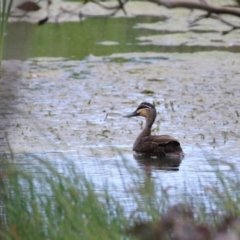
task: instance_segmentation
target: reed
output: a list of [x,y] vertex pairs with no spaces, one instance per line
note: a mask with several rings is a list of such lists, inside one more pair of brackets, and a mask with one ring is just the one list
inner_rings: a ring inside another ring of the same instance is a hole
[[73,167],[69,166],[67,176],[61,174],[49,164],[41,161],[41,167],[36,167],[36,173],[32,174],[21,170],[16,166],[7,164],[2,167],[1,205],[3,210],[1,214],[2,230],[2,237],[5,239],[40,239],[67,239],[120,239],[123,227],[126,223],[121,206],[105,191],[100,193],[96,192],[93,184],[83,175],[76,173]]
[[50,240],[99,239],[140,239],[144,240],[159,239],[186,240],[191,233],[192,239],[231,239],[230,236],[240,237],[240,223],[239,219],[240,209],[240,188],[239,172],[234,166],[230,165],[231,174],[225,173],[216,168],[213,169],[216,175],[216,184],[206,188],[197,199],[187,193],[173,205],[167,189],[160,186],[156,186],[153,179],[149,178],[136,169],[132,169],[125,165],[132,177],[132,182],[138,191],[127,191],[131,199],[132,213],[127,215],[124,209],[124,204],[110,194],[107,188],[99,190],[85,175],[75,171],[75,165],[69,161],[65,170],[60,172],[57,167],[38,158],[32,173],[24,169],[22,165],[16,165],[17,159],[9,165],[9,157],[1,159],[0,170],[0,227],[1,239],[11,240],[16,239],[33,240],[52,239]]
[[1,0],[0,3],[0,68],[1,68],[3,56],[4,44],[4,40],[6,28],[9,16],[10,16],[11,7],[12,7],[13,0]]

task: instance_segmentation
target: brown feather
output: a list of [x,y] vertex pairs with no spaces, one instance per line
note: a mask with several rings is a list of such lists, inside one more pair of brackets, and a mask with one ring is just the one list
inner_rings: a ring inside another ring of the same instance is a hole
[[144,102],[139,105],[137,109],[133,114],[127,115],[129,117],[138,116],[142,116],[146,118],[146,124],[143,130],[137,138],[132,149],[136,152],[147,154],[163,156],[176,156],[183,157],[184,155],[183,151],[180,144],[178,140],[168,135],[155,135],[151,136],[151,128],[153,123],[154,123],[156,116],[156,111],[155,107],[151,104]]
[[168,135],[160,135],[158,136],[148,136],[141,138],[139,142],[138,141],[136,145],[134,145],[133,150],[137,152],[152,154],[163,155],[167,155],[180,154],[182,151],[180,144],[176,139]]

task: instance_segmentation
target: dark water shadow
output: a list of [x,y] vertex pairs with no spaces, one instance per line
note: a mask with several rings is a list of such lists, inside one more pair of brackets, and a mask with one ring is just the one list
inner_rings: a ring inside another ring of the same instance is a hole
[[182,161],[182,158],[178,158],[158,156],[144,155],[137,154],[133,154],[134,159],[138,162],[139,166],[143,168],[143,169],[147,171],[156,170],[175,171],[179,171],[179,168]]

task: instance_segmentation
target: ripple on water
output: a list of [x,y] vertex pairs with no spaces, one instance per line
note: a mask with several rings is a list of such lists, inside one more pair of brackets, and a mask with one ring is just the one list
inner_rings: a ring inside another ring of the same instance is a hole
[[[202,186],[209,186],[217,181],[212,165],[216,166],[223,172],[231,175],[231,169],[224,161],[229,161],[238,167],[239,151],[239,116],[238,112],[240,88],[239,84],[239,69],[240,61],[237,54],[220,52],[204,52],[192,54],[160,54],[154,53],[136,54],[145,61],[135,61],[135,54],[116,54],[109,57],[103,58],[101,62],[83,61],[69,61],[56,59],[34,59],[18,63],[21,70],[20,76],[9,82],[9,77],[1,79],[1,100],[6,104],[1,107],[1,119],[0,128],[8,133],[8,140],[13,150],[19,158],[19,164],[24,164],[29,170],[33,171],[38,162],[33,162],[31,154],[39,154],[42,158],[46,158],[63,172],[70,159],[75,164],[79,172],[83,171],[98,186],[99,190],[108,183],[111,192],[120,198],[127,199],[126,186],[130,189],[133,185],[132,176],[126,165],[138,171],[144,176],[153,180],[156,185],[156,189],[160,196],[162,187],[172,187],[169,191],[172,196],[181,195],[184,191],[188,191],[192,194],[200,196],[204,191]],[[158,112],[158,116],[154,125],[154,134],[163,133],[172,135],[179,139],[186,155],[178,167],[173,169],[161,168],[154,166],[144,166],[137,161],[132,154],[131,147],[143,124],[143,119],[139,118],[129,120],[121,117],[133,109],[142,101],[155,101]],[[2,153],[8,151],[4,133],[2,132],[0,148]],[[117,57],[129,59],[125,62],[108,61]],[[153,92],[149,94],[144,93],[146,89]],[[5,65],[12,64],[8,60]],[[155,81],[149,79],[165,79]]]

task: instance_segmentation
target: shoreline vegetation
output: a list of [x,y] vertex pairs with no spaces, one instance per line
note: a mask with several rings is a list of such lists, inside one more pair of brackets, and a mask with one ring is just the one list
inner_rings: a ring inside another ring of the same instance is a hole
[[123,204],[115,197],[111,196],[107,188],[100,191],[95,186],[84,174],[80,174],[75,171],[74,163],[70,163],[66,170],[66,174],[60,173],[56,167],[37,157],[35,158],[39,164],[34,168],[34,174],[28,172],[19,165],[12,152],[10,156],[1,156],[1,239],[42,239],[112,239],[174,239],[178,240],[193,239],[214,239],[218,240],[233,239],[239,239],[240,235],[239,205],[240,201],[239,190],[239,173],[233,164],[226,163],[232,172],[230,176],[213,166],[217,181],[216,185],[211,187],[203,187],[203,195],[196,200],[192,194],[186,193],[174,204],[170,203],[171,199],[167,189],[162,188],[161,197],[157,196],[154,183],[150,178],[142,184],[143,173],[127,167],[134,179],[135,186],[138,191],[129,193],[136,207],[132,211],[130,215],[126,214]]
[[[112,195],[107,186],[99,191],[96,186],[86,175],[77,173],[74,163],[69,161],[68,166],[63,173],[54,165],[32,154],[31,158],[38,162],[33,168],[33,173],[29,172],[11,150],[9,155],[1,155],[0,172],[0,240],[39,240],[48,239],[55,240],[95,239],[112,240],[116,239],[167,240],[209,240],[231,240],[240,239],[240,221],[239,217],[240,195],[239,187],[240,183],[238,166],[225,162],[230,171],[225,172],[220,171],[216,165],[212,167],[216,177],[216,184],[206,186],[199,180],[202,190],[200,195],[196,196],[194,192],[183,192],[174,202],[166,187],[157,186],[160,191],[156,191],[156,183],[141,170],[132,169],[125,165],[129,174],[133,179],[135,191],[129,191],[128,195],[133,208],[127,215],[124,204],[116,197]],[[228,129],[237,128],[239,115],[235,108],[233,97],[237,88],[230,80],[225,77],[230,70],[233,74],[229,79],[234,79],[239,73],[237,68],[233,70],[232,65],[237,64],[237,57],[229,60],[223,55],[216,55],[221,57],[218,67],[213,66],[217,73],[221,72],[226,75],[215,75],[211,72],[205,74],[206,82],[211,78],[218,79],[217,85],[212,79],[213,86],[221,86],[232,85],[231,89],[223,94],[218,88],[214,93],[218,92],[221,94],[211,94],[214,98],[209,107],[204,98],[196,98],[195,106],[199,106],[198,112],[194,111],[190,112],[191,119],[200,118],[212,123],[211,127],[221,125],[213,123],[212,119],[205,118],[204,112],[201,107],[221,109],[214,116],[222,116],[221,113],[227,113],[225,105],[234,106],[229,116],[223,115],[226,120],[223,124],[228,124],[228,118],[235,124]],[[127,72],[126,79],[134,73],[140,72],[140,76],[146,76],[148,82],[161,81],[162,87],[166,78],[176,84],[171,71],[176,68],[174,57],[170,66],[162,63],[161,67],[165,72],[165,79],[160,79],[153,77],[149,78],[137,68]],[[201,60],[191,57],[183,61],[183,66],[197,66],[198,71],[191,73],[201,77],[200,69],[207,69],[204,64],[209,65],[204,55],[199,54]],[[0,33],[0,68],[1,64],[5,29],[9,14],[9,6],[2,17]],[[213,44],[220,44],[230,46],[232,39],[223,41],[214,35],[208,40]],[[188,96],[198,86],[198,82],[192,82],[195,83],[181,92]],[[29,147],[35,151],[40,141],[37,137],[26,139],[33,144]],[[43,77],[48,64],[27,77],[32,80],[41,70]],[[115,73],[116,65],[112,65],[112,76],[118,75],[129,67],[121,67],[121,72]],[[225,143],[228,135],[233,133],[222,130],[221,137]],[[150,40],[159,44],[166,41],[159,36]],[[14,97],[13,92],[3,92],[3,97],[7,101],[9,96]],[[54,115],[49,110],[46,116],[42,115],[41,121],[48,116],[55,120]],[[143,43],[149,43],[149,37],[139,37]],[[201,87],[208,90],[203,93],[209,96],[209,90],[207,83]],[[28,110],[29,115],[32,110],[39,111],[34,104]],[[23,137],[22,130],[11,138]],[[154,5],[150,10],[159,14],[159,10]],[[71,17],[70,21],[79,21],[78,15]],[[78,143],[78,134],[75,141],[73,136],[69,134],[69,139]],[[43,100],[34,95],[34,99],[39,103]],[[20,123],[14,123],[15,128],[20,130]],[[149,90],[141,90],[146,94],[154,94]],[[42,16],[38,15],[34,22],[40,21]],[[193,39],[194,45],[196,41],[191,34],[187,39]],[[26,141],[17,148],[22,150]],[[190,122],[190,126],[196,126],[197,122]],[[63,135],[70,130],[68,124]],[[137,27],[153,27],[141,24]],[[140,13],[147,10],[141,6]],[[105,76],[105,69],[99,76]],[[52,11],[54,17],[59,13]],[[219,101],[226,98],[229,102]],[[214,54],[212,61],[218,58]],[[122,156],[123,163],[128,162]],[[181,24],[177,24],[180,28],[184,31]],[[62,88],[72,84],[66,83]],[[177,32],[174,27],[171,33]],[[171,91],[165,93],[168,97]],[[72,76],[72,83],[76,82]],[[21,89],[28,89],[25,85]],[[44,95],[45,99],[51,95]],[[185,14],[182,10],[179,15]],[[226,70],[223,69],[222,60]],[[60,68],[58,62],[56,69]],[[159,70],[159,65],[154,68]],[[10,82],[8,77],[5,82]],[[186,82],[179,81],[182,85]],[[13,100],[11,104],[17,104]],[[172,104],[172,112],[175,111]],[[70,117],[76,117],[73,113]],[[212,142],[215,143],[215,135]],[[163,16],[165,18],[165,8]],[[46,14],[46,10],[41,13]],[[13,85],[16,81],[11,81]],[[17,93],[18,88],[14,88]],[[189,102],[188,97],[185,102]],[[28,108],[24,104],[24,109]]]
[[0,3],[0,79],[2,74],[1,71],[2,71],[1,68],[3,58],[4,42],[6,28],[10,14],[11,9],[13,2],[13,0],[2,0]]

